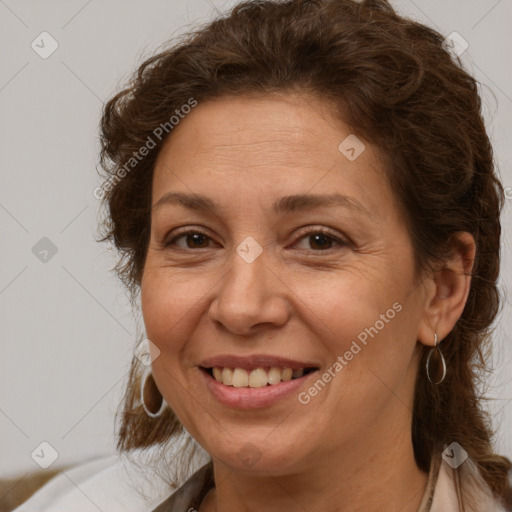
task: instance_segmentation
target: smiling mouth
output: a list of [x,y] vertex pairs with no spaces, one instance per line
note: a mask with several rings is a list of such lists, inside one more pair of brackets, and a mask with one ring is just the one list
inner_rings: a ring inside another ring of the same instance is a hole
[[285,367],[260,367],[249,370],[241,368],[215,367],[205,368],[201,366],[201,370],[207,373],[219,383],[229,387],[242,388],[259,388],[269,386],[273,386],[285,382],[301,378],[308,374],[318,370],[316,367],[302,368],[293,369]]

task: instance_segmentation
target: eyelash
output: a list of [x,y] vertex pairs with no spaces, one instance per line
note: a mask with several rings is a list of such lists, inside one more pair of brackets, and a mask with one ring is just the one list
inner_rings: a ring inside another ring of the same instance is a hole
[[[337,243],[339,247],[345,247],[350,245],[349,241],[336,236],[324,228],[314,228],[303,233],[297,241],[301,241],[315,234],[320,234],[327,237],[333,242]],[[163,247],[168,248],[175,245],[176,241],[183,237],[196,234],[201,235],[212,241],[212,238],[198,230],[187,230],[177,235],[169,241],[163,242]],[[308,250],[315,253],[326,252],[337,248],[335,247],[331,247],[326,249],[310,249]],[[182,249],[184,248],[178,248],[182,250],[195,250],[191,248]],[[298,242],[293,242],[292,248],[296,246]],[[205,249],[210,247],[200,248],[198,249]]]

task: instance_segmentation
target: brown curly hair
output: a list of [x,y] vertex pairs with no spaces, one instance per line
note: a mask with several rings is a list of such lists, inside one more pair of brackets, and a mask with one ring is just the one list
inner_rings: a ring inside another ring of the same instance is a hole
[[[477,247],[469,297],[461,317],[443,343],[448,372],[442,385],[432,386],[425,375],[426,346],[422,356],[415,389],[412,435],[417,467],[428,472],[433,453],[455,440],[465,449],[496,496],[505,497],[510,460],[493,453],[491,423],[478,390],[490,346],[491,325],[499,310],[498,278],[500,258],[500,214],[503,202],[503,189],[495,173],[492,148],[483,121],[477,83],[445,49],[442,36],[431,28],[399,16],[385,0],[258,0],[241,2],[225,15],[189,33],[143,63],[127,87],[106,103],[101,123],[102,139],[101,164],[109,181],[103,198],[106,209],[103,238],[113,242],[121,254],[116,270],[133,295],[138,292],[150,235],[152,174],[158,152],[167,137],[156,138],[153,131],[192,99],[200,103],[216,97],[296,91],[318,95],[336,104],[339,116],[362,138],[377,146],[384,156],[389,180],[409,226],[418,272],[431,267],[432,263],[442,261],[451,252],[454,232],[466,231],[473,235]],[[166,442],[183,428],[171,410],[154,420],[143,413],[137,393],[140,376],[140,362],[133,358],[117,445],[121,451]],[[150,137],[156,145],[126,173],[126,163],[146,144]]]

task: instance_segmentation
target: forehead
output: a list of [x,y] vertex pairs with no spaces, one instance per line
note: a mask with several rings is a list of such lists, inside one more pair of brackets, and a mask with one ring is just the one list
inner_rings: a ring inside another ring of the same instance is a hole
[[245,154],[252,153],[262,157],[268,154],[282,161],[292,154],[305,156],[311,152],[322,153],[331,145],[336,143],[340,135],[328,129],[336,122],[338,130],[344,128],[340,122],[331,117],[328,104],[324,103],[313,97],[308,101],[303,95],[293,94],[274,94],[269,96],[249,97],[222,97],[201,103],[185,117],[173,131],[161,152],[171,148],[177,149],[189,146],[191,142],[202,152],[232,154],[233,159],[242,148]]
[[[201,103],[179,123],[163,146],[157,159],[153,183],[153,205],[166,193],[173,190],[219,197],[219,193],[229,200],[235,194],[248,200],[253,196],[277,193],[303,194],[310,191],[316,193],[337,192],[358,197],[373,204],[377,192],[391,199],[378,152],[353,134],[350,127],[332,114],[332,104],[313,96],[295,95],[273,95],[261,97],[224,97]],[[339,148],[346,140],[356,144],[355,150],[361,153],[354,159],[350,159]]]

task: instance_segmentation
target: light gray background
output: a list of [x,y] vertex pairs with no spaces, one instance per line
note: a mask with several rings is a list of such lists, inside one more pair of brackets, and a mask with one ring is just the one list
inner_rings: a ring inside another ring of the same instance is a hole
[[[102,105],[143,59],[188,23],[210,19],[218,8],[228,8],[235,1],[177,0],[74,0],[70,1],[0,0],[0,44],[3,52],[0,73],[0,156],[1,168],[0,213],[2,244],[0,268],[1,338],[0,383],[0,476],[22,475],[38,468],[30,455],[43,440],[49,442],[60,455],[55,465],[72,463],[114,451],[114,413],[120,401],[135,341],[136,327],[125,293],[109,271],[115,259],[105,245],[94,242],[99,204],[91,191],[100,184],[96,171],[98,122]],[[505,186],[512,186],[511,150],[512,116],[511,32],[512,0],[397,0],[392,3],[399,11],[440,30],[445,36],[457,30],[470,44],[462,59],[482,84],[488,125]],[[512,351],[509,334],[512,323],[511,304],[506,302],[496,332],[495,372],[491,378],[492,416],[501,423],[496,442],[498,450],[512,458]],[[512,285],[510,207],[508,203],[504,213],[503,277],[500,283],[505,291]],[[60,44],[57,50],[45,61],[31,49],[31,42],[45,30]],[[31,251],[40,238],[47,237],[57,246],[58,252],[44,264]]]

